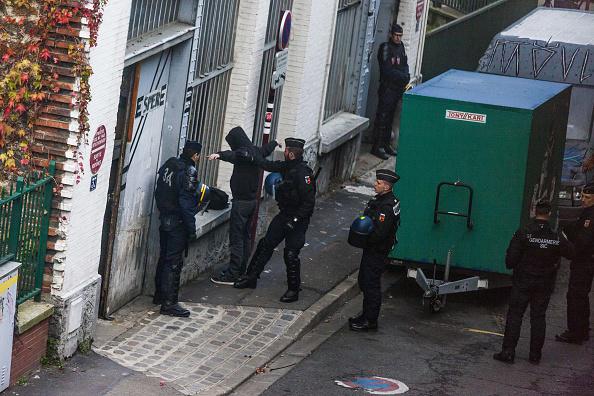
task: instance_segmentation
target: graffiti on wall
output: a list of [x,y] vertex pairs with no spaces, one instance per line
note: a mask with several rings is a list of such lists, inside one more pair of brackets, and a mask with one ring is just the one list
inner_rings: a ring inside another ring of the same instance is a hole
[[546,42],[538,40],[514,38],[509,38],[499,35],[491,43],[489,47],[479,62],[478,71],[488,73],[569,83],[594,86],[594,46],[589,46],[555,42]]
[[554,122],[552,122],[549,129],[547,139],[546,147],[543,160],[541,166],[540,176],[537,184],[534,185],[533,193],[530,208],[531,208],[530,213],[531,217],[535,216],[534,210],[537,202],[541,200],[548,200],[552,202],[554,198],[556,185],[557,173],[553,158],[555,150],[555,144],[556,140]]

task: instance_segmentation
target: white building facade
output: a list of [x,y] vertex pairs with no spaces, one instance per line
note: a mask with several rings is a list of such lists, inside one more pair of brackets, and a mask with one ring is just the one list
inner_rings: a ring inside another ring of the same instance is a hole
[[[97,316],[108,317],[138,295],[153,293],[153,279],[158,253],[158,212],[152,199],[157,169],[170,157],[178,155],[186,139],[202,141],[204,155],[225,149],[224,135],[234,126],[242,126],[255,143],[292,136],[306,139],[306,159],[318,174],[318,191],[325,192],[334,181],[340,182],[351,177],[361,140],[361,133],[370,127],[368,97],[375,96],[373,80],[377,78],[374,47],[395,19],[403,25],[411,72],[419,79],[427,4],[424,0],[160,0],[157,8],[151,0],[119,0],[107,2],[96,48],[91,49],[90,58],[94,73],[91,79],[92,100],[89,107],[91,133],[80,153],[88,167],[78,183],[73,183],[62,192],[60,237],[56,244],[52,271],[46,274],[57,313],[52,323],[52,336],[57,339],[61,356],[71,356],[79,343],[92,337]],[[198,240],[191,244],[182,277],[185,282],[227,260],[228,210],[197,215]],[[279,27],[288,10],[293,15],[284,85],[272,89],[272,79],[279,80],[275,60],[280,52]],[[199,167],[200,176],[205,183],[227,190],[232,169],[224,163],[202,161]],[[89,164],[98,149],[92,138],[105,132],[105,153],[99,166]],[[275,205],[270,198],[263,197],[259,229],[265,227]]]

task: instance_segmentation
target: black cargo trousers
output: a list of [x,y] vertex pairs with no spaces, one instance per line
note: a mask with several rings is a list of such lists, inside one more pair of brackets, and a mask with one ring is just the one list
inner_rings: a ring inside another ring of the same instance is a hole
[[520,335],[523,316],[528,306],[530,306],[530,322],[531,326],[530,337],[530,356],[540,359],[546,333],[546,313],[555,282],[556,273],[545,276],[536,276],[520,273],[514,278],[506,321],[506,324],[503,343],[503,350],[511,351],[515,351]]

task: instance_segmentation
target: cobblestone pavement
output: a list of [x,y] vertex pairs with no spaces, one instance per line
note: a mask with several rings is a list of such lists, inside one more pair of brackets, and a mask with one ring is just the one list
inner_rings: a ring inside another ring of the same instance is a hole
[[185,303],[184,306],[192,312],[190,318],[177,318],[151,313],[134,327],[102,346],[95,348],[95,352],[111,359],[127,368],[161,379],[181,392],[188,395],[207,391],[238,371],[253,357],[262,353],[284,334],[302,313],[301,311],[270,308]]

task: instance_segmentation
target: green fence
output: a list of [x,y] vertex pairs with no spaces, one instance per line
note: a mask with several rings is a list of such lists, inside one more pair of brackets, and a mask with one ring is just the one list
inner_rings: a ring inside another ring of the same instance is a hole
[[20,262],[17,304],[32,298],[40,300],[47,244],[53,185],[53,177],[55,170],[55,162],[51,161],[48,174],[36,173],[26,181],[21,177],[9,187],[0,189],[0,265],[12,260]]
[[538,0],[499,0],[487,6],[429,32],[426,36],[422,67],[423,80],[426,81],[452,68],[463,70],[473,71],[477,69],[479,60],[483,55],[493,37],[502,30],[534,9],[537,5]]
[[497,0],[433,0],[433,5],[436,7],[440,7],[441,5],[445,5],[458,11],[467,14],[473,12],[490,4]]

